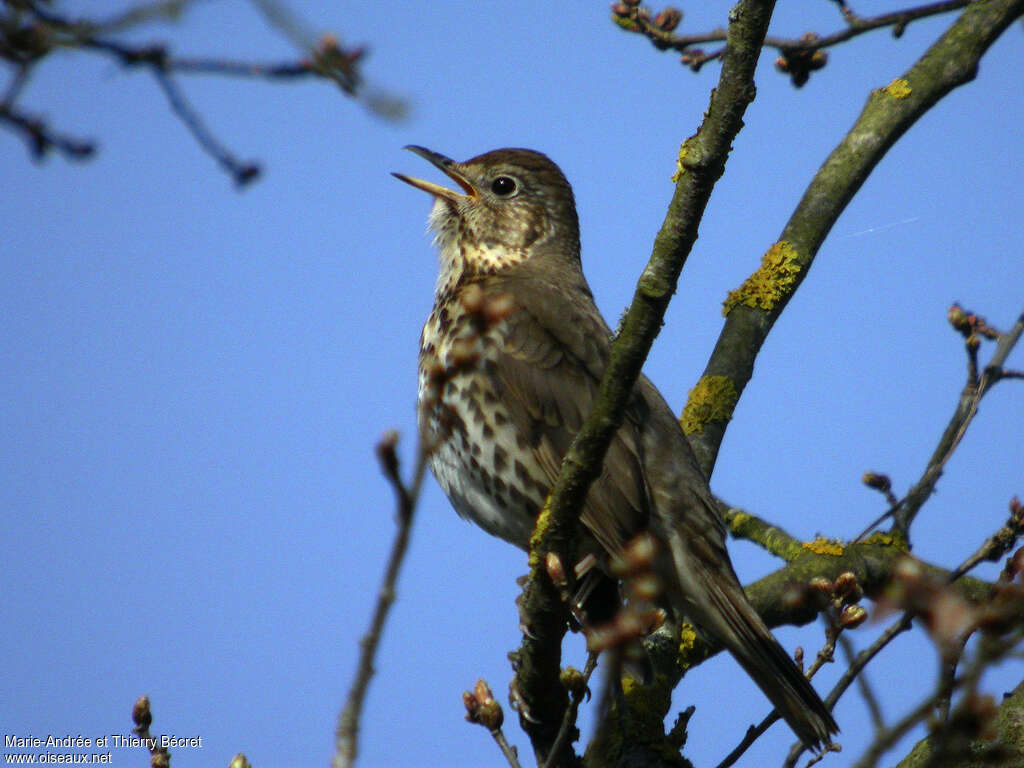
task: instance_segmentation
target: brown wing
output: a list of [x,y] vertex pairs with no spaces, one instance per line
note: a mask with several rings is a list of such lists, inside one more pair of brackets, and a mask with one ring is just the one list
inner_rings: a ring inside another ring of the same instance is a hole
[[[505,343],[494,370],[495,384],[514,428],[527,440],[536,465],[548,487],[555,483],[563,457],[593,404],[608,355],[610,333],[583,284],[584,292],[561,285],[555,286],[532,275],[527,278],[506,275],[492,281],[487,290],[510,296],[516,308],[508,317]],[[643,403],[638,398],[609,448],[602,473],[590,491],[580,519],[606,553],[616,553],[626,541],[648,524],[649,504],[639,451],[639,425],[643,418]]]
[[[650,382],[641,376],[625,421],[609,448],[602,474],[590,490],[581,520],[605,552],[615,553],[637,530],[649,526],[668,547],[671,558],[659,559],[664,577],[678,587],[668,591],[676,606],[722,642],[755,680],[805,744],[825,743],[837,727],[825,705],[749,604],[733,570],[725,548],[725,527],[716,511],[714,499],[673,413]],[[510,313],[504,346],[493,371],[494,383],[518,433],[528,438],[535,462],[549,487],[556,479],[562,458],[594,402],[608,357],[609,333],[583,282],[561,285],[534,274],[505,274],[487,288],[510,296],[516,308]]]

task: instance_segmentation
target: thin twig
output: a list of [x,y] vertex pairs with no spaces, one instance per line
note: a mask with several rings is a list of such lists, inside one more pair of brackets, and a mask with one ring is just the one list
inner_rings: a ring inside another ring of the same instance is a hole
[[[879,757],[890,748],[905,734],[930,714],[934,710],[937,699],[936,694],[928,697],[890,727],[884,730],[877,736],[863,756],[857,762],[853,768],[867,768],[876,764]],[[958,687],[963,684],[963,677],[954,681],[954,686]]]
[[172,78],[171,73],[208,74],[290,81],[300,77],[316,77],[333,81],[348,95],[357,98],[367,109],[383,119],[402,119],[408,111],[405,101],[380,89],[364,88],[360,66],[367,50],[362,46],[342,47],[334,36],[326,34],[317,38],[299,24],[284,5],[272,0],[252,0],[280,32],[297,43],[306,56],[298,61],[273,63],[247,62],[209,58],[177,58],[163,45],[126,43],[112,34],[162,17],[173,18],[191,4],[193,0],[150,0],[105,20],[73,18],[57,12],[43,0],[20,0],[15,5],[24,15],[23,24],[13,31],[35,29],[39,33],[24,40],[13,40],[8,29],[0,29],[0,49],[8,60],[22,64],[0,102],[0,121],[21,132],[35,157],[42,157],[52,148],[73,159],[82,159],[94,153],[95,144],[54,133],[39,119],[14,109],[13,102],[24,84],[26,66],[43,58],[55,49],[82,51],[110,56],[125,68],[140,67],[153,76],[166,94],[175,115],[179,117],[202,148],[224,168],[241,188],[258,177],[261,169],[257,163],[240,161],[213,135]]
[[9,108],[13,106],[25,85],[28,79],[29,69],[29,64],[23,63],[17,66],[4,94],[0,101],[0,105]]
[[1010,513],[1005,524],[985,540],[982,545],[955,570],[949,576],[949,583],[956,581],[971,570],[982,561],[997,561],[1013,547],[1020,536],[1024,534],[1024,508],[1015,496],[1009,503]]
[[977,372],[976,364],[969,366],[968,381],[962,392],[955,409],[932,454],[921,477],[904,497],[873,521],[854,539],[853,543],[859,542],[876,527],[890,517],[894,519],[893,530],[909,540],[909,528],[919,510],[932,494],[945,466],[958,446],[977,412],[981,400],[994,384],[1006,377],[1003,366],[1008,356],[1019,340],[1024,329],[1024,314],[1023,312],[1009,332],[999,335],[996,350],[980,376],[972,376],[971,371]]
[[205,74],[270,79],[292,79],[316,74],[315,70],[308,62],[302,61],[296,62],[290,61],[275,63],[248,62],[244,61],[185,58],[177,57],[168,59],[165,65],[165,70],[188,74]]
[[[857,678],[858,687],[869,713],[873,725],[877,731],[885,727],[885,722],[880,703],[875,695],[866,674],[861,673]],[[845,634],[839,637],[839,642],[849,665],[855,657],[855,650],[852,642]]]
[[310,49],[316,37],[314,30],[310,29],[301,18],[284,5],[276,0],[250,0],[250,4],[258,10],[269,25],[276,29],[296,47],[300,49]]
[[516,749],[510,745],[503,731],[504,714],[501,706],[494,698],[492,690],[485,680],[479,679],[472,691],[463,692],[463,702],[467,712],[466,721],[485,727],[493,738],[511,768],[521,768]]
[[[827,707],[832,710],[840,698],[864,667],[898,635],[910,628],[913,616],[908,611],[891,625],[869,646],[859,653],[824,700]],[[806,748],[803,744],[797,743],[792,747],[783,764],[783,768],[792,768]]]
[[87,35],[78,41],[83,47],[115,55],[125,66],[146,66],[164,92],[173,112],[183,123],[203,150],[231,175],[239,187],[245,186],[258,178],[261,171],[259,164],[239,160],[211,132],[199,114],[192,106],[169,73],[167,52],[162,46],[136,47],[127,46],[119,42]]
[[935,450],[921,479],[906,495],[893,514],[894,530],[908,537],[910,525],[923,504],[930,496],[948,461],[959,444],[977,413],[981,400],[994,384],[1002,378],[1002,368],[1007,357],[1019,340],[1024,329],[1024,313],[1022,313],[1011,330],[1000,336],[995,352],[974,387],[969,381],[962,394],[956,409]]
[[492,731],[492,735],[510,766],[510,768],[522,768],[518,760],[518,756],[514,748],[510,745],[505,736],[503,730],[499,729],[495,731]]
[[105,20],[94,22],[98,31],[116,31],[141,25],[154,20],[164,19],[173,20],[178,17],[191,5],[195,4],[197,0],[154,0],[150,2],[143,2],[119,12]]
[[397,499],[397,528],[369,629],[360,642],[360,655],[355,679],[351,686],[343,709],[339,716],[336,732],[336,749],[332,764],[333,768],[351,768],[358,753],[358,733],[364,701],[374,670],[374,660],[390,608],[395,599],[397,578],[408,546],[415,508],[419,498],[427,464],[428,452],[422,444],[418,447],[416,463],[411,483],[407,486],[401,481],[396,451],[397,434],[392,432],[385,435],[377,449],[384,473],[394,489]]
[[179,117],[202,148],[232,175],[237,185],[241,187],[255,180],[260,175],[261,169],[259,165],[253,162],[243,162],[236,158],[209,130],[198,113],[191,106],[172,78],[161,68],[153,68],[153,75],[167,97],[173,111]]
[[907,732],[930,716],[943,697],[952,695],[953,691],[962,688],[968,688],[968,695],[975,690],[982,674],[992,663],[1004,657],[1013,650],[1020,638],[1012,638],[996,643],[982,644],[962,675],[951,680],[947,683],[941,682],[934,693],[927,697],[892,726],[879,733],[853,768],[874,768],[882,755],[894,746]]
[[249,0],[262,13],[267,21],[301,50],[308,51],[311,57],[311,70],[317,74],[335,81],[348,95],[355,96],[362,86],[363,80],[357,66],[366,50],[359,46],[347,49],[342,48],[332,36],[322,36],[318,41],[316,33],[306,25],[304,21],[283,4],[273,0]]
[[743,738],[737,745],[715,768],[728,768],[734,764],[755,742],[772,725],[782,718],[778,711],[773,709],[761,722],[756,725],[751,725],[747,730]]
[[42,159],[52,150],[56,150],[69,159],[82,160],[89,158],[95,151],[96,147],[95,143],[55,132],[41,119],[16,110],[12,107],[2,103],[0,107],[0,122],[8,125],[20,132],[28,144],[33,157],[38,160]]
[[965,633],[956,643],[955,654],[950,654],[953,658],[946,658],[946,653],[942,654],[939,660],[939,680],[935,702],[937,719],[941,724],[948,721],[950,709],[952,704],[953,687],[960,661],[963,655],[969,634]]
[[[913,620],[917,614],[914,610],[906,610],[900,618],[886,629],[871,645],[856,656],[825,699],[826,704],[831,710],[851,684],[871,660],[897,636],[911,627]],[[946,583],[951,584],[959,580],[983,560],[991,559],[994,553],[1007,551],[1016,540],[1015,536],[1007,541],[1001,534],[1005,528],[1016,530],[1019,536],[1014,509],[1015,505],[1011,505],[1011,515],[1006,525],[987,539],[979,548],[948,575]],[[782,768],[792,768],[805,749],[802,744],[796,743],[791,750]],[[899,728],[898,724],[891,728]]]
[[550,755],[542,768],[552,768],[552,760],[561,752],[570,731],[575,725],[579,705],[587,693],[587,685],[597,665],[598,654],[592,652],[588,657],[583,673],[583,679],[582,690],[572,692],[569,706],[566,710],[557,736],[552,746]]
[[148,696],[140,696],[134,704],[132,711],[132,717],[135,724],[132,733],[140,739],[140,745],[147,748],[151,756],[150,765],[154,768],[169,768],[170,762],[170,754],[167,748],[161,745],[161,738],[153,736],[149,730],[153,719],[150,700]]
[[[892,27],[895,36],[899,37],[910,22],[964,8],[972,0],[946,0],[866,18],[846,14],[847,28],[822,37],[812,33],[799,38],[786,38],[767,36],[764,41],[764,46],[789,56],[796,54],[813,52],[837,45],[865,33],[887,27]],[[657,26],[644,9],[623,4],[615,13],[615,20],[622,29],[644,35],[658,50],[671,50],[685,54],[683,63],[696,72],[707,62],[720,59],[726,50],[724,46],[709,52],[693,49],[698,45],[726,41],[726,31],[720,28],[707,33],[676,35]]]

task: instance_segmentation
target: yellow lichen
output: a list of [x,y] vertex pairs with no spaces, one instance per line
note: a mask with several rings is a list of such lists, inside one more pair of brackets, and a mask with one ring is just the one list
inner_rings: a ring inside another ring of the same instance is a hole
[[537,517],[534,528],[529,541],[529,565],[531,569],[540,566],[540,560],[538,550],[539,544],[550,524],[550,498],[549,496]]
[[631,676],[627,675],[623,675],[621,682],[623,695],[628,699],[632,696],[634,696],[637,690],[642,690],[643,686],[642,682],[638,681]]
[[690,656],[692,655],[698,636],[693,626],[687,622],[681,623],[680,632],[679,655],[678,657],[681,668],[688,669],[691,664]]
[[802,542],[802,547],[820,555],[841,556],[844,554],[844,548],[839,540],[830,540],[823,537],[819,537],[809,542]]
[[876,532],[862,542],[866,545],[875,545],[892,547],[903,552],[909,552],[910,550],[905,537],[897,534],[889,534],[881,532]]
[[907,80],[900,78],[896,78],[887,86],[882,91],[886,94],[896,99],[904,99],[911,95],[912,89]]
[[623,676],[621,680],[623,697],[628,709],[628,726],[633,737],[646,743],[654,743],[663,739],[664,735],[663,721],[670,704],[671,690],[668,686],[668,679],[663,675],[656,675],[654,679],[646,685],[628,676]]
[[679,422],[687,435],[703,433],[704,425],[712,421],[728,421],[731,417],[738,398],[735,386],[731,379],[725,376],[706,376],[701,378],[689,394]]
[[738,289],[729,292],[723,304],[723,315],[727,315],[735,306],[740,305],[767,310],[773,309],[777,302],[791,291],[802,268],[798,259],[798,253],[789,241],[778,241],[764,254],[760,267],[744,281]]
[[730,509],[727,518],[727,522],[731,530],[737,530],[753,518],[750,514],[738,510],[732,513],[734,511]]
[[688,153],[687,142],[685,141],[681,144],[677,158],[676,170],[671,177],[671,181],[674,183],[678,183],[681,178],[685,175],[686,171],[684,164],[684,161]]

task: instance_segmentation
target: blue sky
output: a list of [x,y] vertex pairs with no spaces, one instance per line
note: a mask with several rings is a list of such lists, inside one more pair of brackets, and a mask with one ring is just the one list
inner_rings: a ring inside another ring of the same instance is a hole
[[[100,154],[87,164],[31,163],[20,139],[1,131],[0,339],[0,502],[6,546],[0,569],[4,672],[0,725],[14,735],[126,734],[135,697],[152,697],[156,732],[203,737],[203,749],[176,751],[175,766],[222,766],[240,750],[257,766],[324,766],[393,532],[393,498],[376,465],[372,447],[385,429],[400,430],[404,457],[413,454],[416,340],[432,299],[436,260],[424,227],[430,201],[388,173],[436,176],[401,146],[414,142],[462,159],[499,146],[527,146],[549,153],[573,183],[581,216],[584,265],[601,308],[613,323],[627,304],[669,200],[677,147],[697,128],[719,69],[713,63],[697,76],[609,21],[606,3],[293,3],[312,27],[372,48],[364,72],[375,85],[407,97],[413,109],[405,123],[385,124],[323,82],[279,85],[204,76],[182,82],[213,131],[239,156],[263,161],[266,176],[239,194],[172,116],[153,79],[97,58],[59,54],[40,67],[21,102],[61,130],[98,139]],[[711,484],[718,493],[804,537],[854,535],[884,507],[858,480],[866,469],[889,473],[898,492],[916,481],[955,404],[965,376],[962,344],[945,323],[946,308],[956,300],[1005,328],[1023,310],[1021,30],[1016,25],[987,53],[976,82],[952,94],[899,141],[839,220],[809,275],[768,340],[726,438]],[[484,730],[463,723],[460,693],[484,676],[503,702],[510,673],[505,656],[518,642],[515,577],[525,572],[525,555],[459,521],[431,479],[426,488],[365,714],[362,766],[501,765],[501,756]],[[900,41],[883,31],[832,50],[829,66],[796,91],[764,55],[752,104],[646,370],[678,411],[700,373],[721,327],[720,301],[759,263],[820,163],[853,122],[870,91],[902,73],[952,20],[946,17],[911,25]],[[1005,519],[1007,500],[1024,489],[1019,440],[1024,389],[1009,381],[992,392],[913,531],[917,555],[955,566]],[[697,702],[687,754],[698,765],[714,765],[769,708],[732,660],[720,657],[689,675],[675,695],[676,710]],[[202,2],[171,29],[154,28],[137,40],[172,39],[177,52],[271,61],[296,56],[246,2]],[[919,635],[902,638],[870,673],[893,720],[927,694],[938,666],[933,648]],[[839,27],[833,4],[780,3],[772,31],[792,36]],[[869,729],[863,704],[852,694],[837,707],[845,751],[831,765],[852,763]],[[776,764],[793,737],[777,725],[739,765]],[[740,577],[752,581],[778,564],[748,544],[731,544]],[[685,31],[705,30],[725,22],[725,3],[686,8]],[[820,647],[820,627],[778,633],[786,646]],[[996,694],[1020,681],[1023,664],[985,680]],[[145,756],[114,749],[114,765],[140,765]],[[525,755],[530,747],[509,716],[509,736]],[[838,663],[822,673],[821,691],[842,672]],[[863,646],[879,629],[873,624],[852,635]],[[566,661],[583,665],[577,641]]]

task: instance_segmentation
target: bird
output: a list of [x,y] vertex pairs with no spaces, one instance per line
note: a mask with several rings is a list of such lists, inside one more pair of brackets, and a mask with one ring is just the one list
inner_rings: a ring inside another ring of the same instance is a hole
[[[572,188],[559,167],[543,153],[521,148],[496,149],[460,163],[419,145],[405,148],[429,162],[455,183],[454,189],[396,172],[394,177],[433,196],[429,220],[440,264],[433,305],[420,336],[417,419],[421,442],[429,448],[429,467],[458,514],[490,533],[528,552],[533,527],[568,449],[594,403],[609,357],[612,333],[597,307],[582,270],[579,222]],[[671,609],[719,641],[748,673],[805,746],[827,745],[839,729],[828,708],[752,607],[736,575],[725,546],[726,530],[708,483],[676,417],[654,385],[642,374],[636,383],[624,419],[607,452],[601,475],[591,486],[579,517],[581,533],[577,549],[613,580],[612,563],[634,537],[647,532],[659,546],[656,570]]]

